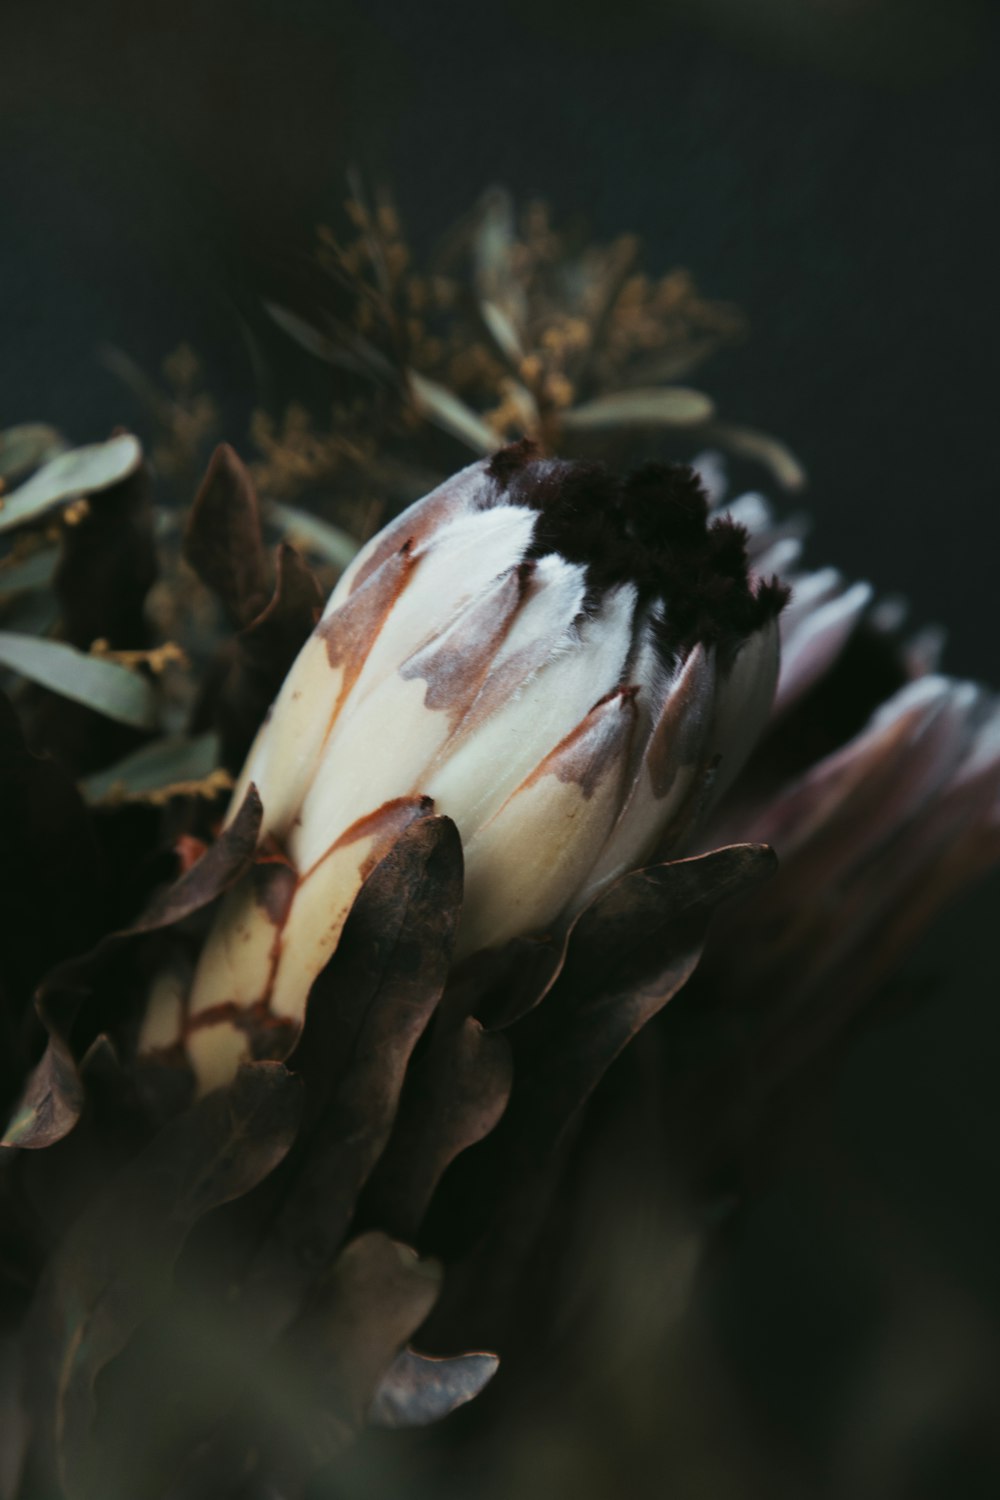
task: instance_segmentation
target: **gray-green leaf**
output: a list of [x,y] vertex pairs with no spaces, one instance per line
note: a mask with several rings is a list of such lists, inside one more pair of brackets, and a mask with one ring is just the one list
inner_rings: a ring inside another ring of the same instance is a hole
[[286,535],[292,542],[299,541],[304,549],[318,557],[332,562],[341,569],[346,568],[360,549],[360,543],[342,529],[300,509],[271,501],[267,507],[267,515]]
[[139,796],[160,791],[175,785],[205,780],[220,763],[219,737],[212,732],[193,738],[177,735],[163,736],[144,746],[115,764],[84,779],[79,785],[84,797],[91,803],[99,802],[113,794],[122,793],[128,796]]
[[775,438],[756,429],[724,423],[717,423],[705,435],[707,440],[718,443],[736,455],[765,465],[784,488],[793,491],[803,488],[807,478],[805,468],[787,445]]
[[28,423],[11,427],[0,434],[0,477],[6,481],[24,472],[37,467],[66,449],[67,445],[59,432],[51,426],[39,423]]
[[566,412],[561,420],[566,427],[580,430],[646,426],[686,427],[695,426],[710,420],[714,413],[713,403],[704,393],[686,387],[666,386],[625,390],[598,397]]
[[434,424],[481,455],[491,454],[502,446],[502,441],[490,426],[449,389],[411,369],[408,376],[412,397],[417,410]]
[[339,326],[326,333],[290,309],[280,304],[265,301],[265,310],[277,326],[300,346],[315,357],[342,369],[393,384],[398,382],[397,370],[381,351],[354,330]]
[[138,439],[130,434],[122,434],[103,443],[88,445],[67,451],[50,460],[22,485],[5,496],[0,515],[0,533],[37,519],[56,506],[79,496],[95,493],[118,483],[136,470],[142,459],[142,449]]
[[9,669],[69,699],[82,703],[107,717],[140,729],[154,728],[157,722],[156,694],[148,678],[116,662],[83,653],[64,643],[0,630],[0,665]]
[[58,548],[45,548],[7,566],[0,567],[0,594],[11,594],[48,586],[52,581],[58,561]]

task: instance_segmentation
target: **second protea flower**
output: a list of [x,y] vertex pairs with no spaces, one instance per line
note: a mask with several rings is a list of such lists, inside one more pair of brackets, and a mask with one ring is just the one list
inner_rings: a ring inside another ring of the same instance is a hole
[[143,1044],[150,1051],[181,1033],[203,1088],[224,1080],[250,1050],[248,1016],[298,1023],[311,986],[333,951],[360,885],[407,823],[433,810],[455,820],[465,849],[465,891],[457,957],[548,930],[577,911],[616,876],[682,845],[705,808],[738,770],[766,721],[778,672],[777,616],[786,592],[749,572],[745,531],[729,518],[710,520],[708,500],[693,472],[681,466],[647,465],[622,482],[600,467],[540,458],[524,443],[469,468],[416,504],[369,543],[341,579],[257,736],[233,797],[234,812],[252,782],[264,803],[260,866],[225,898],[185,999],[174,989],[151,1006]]

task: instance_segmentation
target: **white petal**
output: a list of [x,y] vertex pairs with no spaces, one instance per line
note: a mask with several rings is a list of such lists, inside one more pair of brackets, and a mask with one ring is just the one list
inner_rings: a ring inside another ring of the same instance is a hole
[[728,471],[725,457],[719,450],[709,449],[701,452],[691,461],[691,466],[709,497],[710,504],[713,509],[722,504],[728,489]]
[[621,813],[575,905],[585,906],[599,891],[628,870],[639,867],[662,839],[666,827],[677,819],[708,761],[707,747],[714,718],[716,679],[714,651],[698,644],[678,670],[663,701],[656,721],[642,748],[642,754]]
[[379,532],[361,549],[341,576],[327,606],[327,612],[339,607],[351,592],[409,539],[422,546],[430,533],[458,516],[478,509],[489,480],[486,472],[489,460],[475,462],[444,482],[426,496],[411,505]]
[[499,506],[491,510],[464,515],[435,531],[413,551],[413,568],[404,591],[373,644],[352,692],[352,709],[419,646],[448,628],[459,611],[493,582],[521,562],[530,545],[538,513],[523,507]]
[[[630,646],[636,591],[629,585],[609,593],[599,614],[583,623],[570,641],[564,633],[557,637],[558,652],[500,707],[454,749],[422,788],[433,798],[439,811],[453,818],[466,838],[499,808],[506,798],[585,716],[593,705],[620,683]],[[559,595],[553,622],[565,619],[566,606],[574,598],[575,586],[570,578],[569,593]],[[548,602],[542,593],[532,624],[544,625]],[[546,635],[536,637],[544,645]]]
[[985,717],[976,729],[973,742],[968,755],[956,774],[955,786],[970,783],[983,776],[997,773],[1000,768],[1000,704],[994,699]]
[[268,715],[256,737],[230,802],[229,820],[238,812],[250,782],[255,783],[263,804],[262,839],[268,832],[283,838],[299,808],[346,697],[363,668],[369,654],[414,570],[413,559],[403,551],[396,551],[350,597],[341,608],[321,621],[296,658]]
[[773,511],[768,501],[759,493],[751,492],[737,498],[719,512],[720,516],[727,517],[737,524],[745,527],[752,537],[761,537],[770,527],[773,520]]
[[436,757],[459,731],[489,679],[494,660],[508,632],[523,608],[531,568],[509,570],[479,591],[440,633],[396,663],[396,669],[356,702],[354,694],[327,745],[289,837],[289,853],[301,871],[306,872],[355,819],[360,809],[373,809],[394,798],[422,791]]
[[623,689],[594,707],[585,719],[513,793],[494,816],[465,843],[465,896],[458,942],[458,957],[501,943],[518,934],[543,930],[564,910],[574,896],[617,817],[624,793],[626,768],[635,719],[632,689]]
[[753,558],[753,571],[763,578],[769,578],[773,575],[786,578],[799,560],[803,549],[802,539],[795,537],[784,537],[777,540]]
[[771,715],[779,673],[779,626],[777,620],[771,619],[744,642],[730,665],[720,672],[714,723],[711,732],[711,754],[720,761],[713,788],[713,803],[717,801],[733,782],[762,734]]
[[788,580],[792,586],[791,598],[782,613],[781,626],[783,639],[788,637],[792,631],[800,626],[806,616],[844,591],[844,576],[837,568],[829,567],[794,576]]

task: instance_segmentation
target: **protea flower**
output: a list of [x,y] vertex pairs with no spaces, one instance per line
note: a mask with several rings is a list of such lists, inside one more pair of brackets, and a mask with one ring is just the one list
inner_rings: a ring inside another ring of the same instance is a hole
[[620,483],[602,467],[540,458],[528,443],[470,467],[412,507],[367,546],[340,580],[255,741],[233,797],[231,818],[253,784],[264,804],[260,836],[268,860],[228,894],[202,953],[186,1005],[172,988],[151,1007],[143,1041],[152,1050],[174,1040],[173,1014],[182,1006],[182,1034],[203,1088],[225,1080],[247,1056],[262,1017],[301,1023],[311,984],[328,961],[364,878],[408,824],[432,809],[455,820],[464,846],[464,897],[455,959],[566,923],[622,874],[678,849],[742,764],[768,718],[778,670],[777,616],[787,591],[749,568],[744,527],[728,517],[709,519],[709,497],[690,468],[650,464]]
[[[918,921],[999,853],[997,708],[987,693],[936,675],[925,642],[908,642],[866,585],[800,569],[800,539],[753,496],[726,505],[711,468],[646,467],[625,481],[515,447],[467,469],[397,519],[356,557],[328,601],[290,546],[281,546],[271,589],[254,486],[230,449],[216,457],[187,529],[187,558],[222,600],[234,630],[194,707],[198,731],[219,725],[235,769],[274,696],[220,832],[191,793],[217,793],[217,740],[165,736],[99,774],[130,792],[168,765],[152,809],[121,801],[87,808],[66,772],[28,751],[13,711],[0,718],[21,912],[51,914],[52,932],[35,943],[28,920],[12,922],[4,972],[4,1090],[13,1108],[2,1175],[6,1349],[27,1378],[0,1383],[0,1425],[50,1494],[219,1495],[245,1484],[292,1497],[368,1423],[428,1423],[479,1392],[497,1366],[494,1356],[441,1354],[535,1343],[536,1318],[567,1261],[554,1253],[579,1182],[584,1105],[629,1042],[638,1100],[650,1075],[661,1098],[656,1127],[644,1116],[638,1144],[669,1170],[699,1242],[718,1218],[717,1181],[738,1182],[773,1136],[761,1123],[776,1096],[789,1099]],[[66,723],[59,696],[93,683],[108,711],[141,735],[178,704],[108,612],[154,545],[142,470],[113,471],[66,533],[56,583],[66,641],[6,634],[3,649],[49,687],[47,729]],[[108,765],[107,738],[91,713],[78,765]],[[140,911],[101,884],[101,856],[145,902]],[[51,509],[66,495],[50,476],[27,496]],[[87,587],[95,551],[107,564],[107,588]],[[111,641],[112,659],[85,651],[95,629]],[[609,1216],[603,1178],[587,1226]],[[742,896],[707,940],[709,921],[734,893]],[[515,1351],[511,1390],[530,1391]]]

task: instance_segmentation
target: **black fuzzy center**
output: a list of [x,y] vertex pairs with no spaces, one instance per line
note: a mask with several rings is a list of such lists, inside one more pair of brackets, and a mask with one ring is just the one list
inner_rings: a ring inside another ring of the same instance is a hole
[[595,596],[615,585],[633,582],[643,601],[663,600],[662,645],[666,651],[688,650],[697,640],[712,644],[740,640],[773,618],[787,601],[789,590],[776,579],[750,582],[746,529],[725,517],[709,520],[709,500],[695,472],[684,464],[647,463],[622,480],[600,464],[537,458],[534,446],[526,441],[501,450],[492,460],[489,471],[505,501],[539,512],[530,556],[554,553],[586,567],[589,585]]

